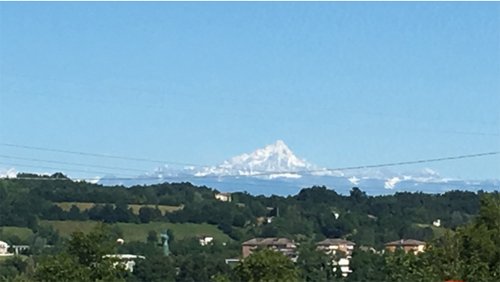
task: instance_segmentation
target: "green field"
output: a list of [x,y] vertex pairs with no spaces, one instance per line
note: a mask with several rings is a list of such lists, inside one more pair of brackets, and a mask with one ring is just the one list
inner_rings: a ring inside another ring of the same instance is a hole
[[19,227],[3,226],[5,227],[0,227],[0,235],[6,237],[15,236],[19,237],[22,241],[28,241],[33,235],[33,231],[26,227]]
[[[129,208],[133,208],[132,209],[135,214],[138,214],[141,207],[151,207],[153,208],[158,207],[159,210],[164,214],[168,212],[172,212],[183,208],[183,205],[179,206],[157,205],[152,205],[132,204],[128,204]],[[74,205],[78,207],[81,211],[87,210],[93,207],[96,203],[86,202],[61,202],[57,203],[54,203],[60,207],[65,211],[69,211],[72,206]]]
[[135,214],[139,214],[139,209],[142,207],[149,207],[153,208],[158,207],[158,208],[162,213],[163,214],[183,209],[183,206],[176,206],[158,205],[148,205],[132,204],[128,204],[129,208],[133,208],[132,209]]
[[[217,240],[223,242],[228,242],[232,240],[214,225],[206,224],[182,223],[153,222],[145,224],[123,223],[112,224],[119,227],[123,232],[123,236],[126,241],[146,241],[149,230],[154,230],[159,234],[167,229],[171,230],[176,240],[195,237],[204,235],[213,236]],[[61,235],[66,237],[76,231],[88,232],[98,223],[95,221],[49,221],[45,220],[40,223],[53,226]]]

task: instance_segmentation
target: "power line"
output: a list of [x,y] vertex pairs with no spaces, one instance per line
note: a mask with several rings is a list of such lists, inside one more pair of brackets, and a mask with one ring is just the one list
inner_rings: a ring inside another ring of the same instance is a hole
[[[428,163],[463,159],[474,158],[497,155],[500,154],[499,150],[494,152],[491,152],[472,154],[426,159],[417,160],[375,164],[345,167],[317,169],[313,170],[289,171],[263,172],[256,172],[247,176],[266,176],[280,174],[319,173],[324,172],[338,172],[343,171],[376,168],[400,166],[406,165]],[[153,176],[146,176],[140,177],[132,176],[130,177],[104,177],[99,180],[113,180],[117,181],[136,180],[165,180],[170,178],[175,179],[175,176],[164,178]],[[209,178],[219,178],[242,177],[242,175],[229,174],[231,175],[218,176],[216,175],[208,175],[201,177],[197,177],[198,179]],[[35,166],[19,164],[11,164],[10,165],[25,167],[32,167],[48,169],[61,170],[57,168],[40,166]],[[56,179],[50,179],[25,177],[21,177],[16,179],[29,180],[58,180]],[[88,173],[106,174],[102,172],[66,169],[69,171],[76,171]],[[84,178],[80,180],[95,180],[95,178]]]
[[[24,167],[53,170],[57,172],[61,172],[68,171],[84,173],[91,174],[89,173],[101,175],[105,174],[107,174],[101,171],[86,170],[72,169],[64,169],[46,166],[33,165],[27,164],[14,163],[8,162],[10,163],[4,163],[0,162],[1,165],[9,166]],[[130,179],[135,179],[135,177],[131,175],[123,174],[120,173],[120,175],[125,175]],[[89,180],[93,180],[96,178],[85,178],[85,179]],[[21,177],[19,178],[15,178],[18,179],[24,179]],[[108,178],[111,179],[115,179],[113,178]]]
[[453,160],[473,158],[479,157],[490,156],[500,154],[500,151],[491,152],[472,154],[462,155],[445,157],[426,159],[417,160],[411,161],[406,161],[387,163],[376,164],[355,166],[347,167],[329,168],[312,170],[292,171],[280,172],[266,172],[254,174],[251,176],[269,175],[283,173],[306,173],[325,172],[329,172],[342,171],[364,169],[375,168],[390,167],[406,165],[416,164],[437,162]]
[[180,165],[200,167],[205,165],[189,163],[168,161],[146,158],[130,157],[114,155],[106,154],[85,152],[79,151],[75,151],[59,149],[22,145],[1,142],[0,146],[19,148],[32,150],[53,152],[71,154],[77,155],[94,157],[101,158],[105,158],[125,160],[134,161],[154,163],[161,164],[166,165],[164,164]]
[[41,162],[57,164],[69,165],[86,167],[90,167],[97,168],[114,170],[131,171],[136,172],[145,173],[145,171],[140,169],[127,168],[119,167],[114,167],[98,165],[84,164],[80,163],[68,162],[61,161],[47,160],[32,158],[27,158],[15,156],[4,155],[0,155],[0,158],[9,159],[28,161]]

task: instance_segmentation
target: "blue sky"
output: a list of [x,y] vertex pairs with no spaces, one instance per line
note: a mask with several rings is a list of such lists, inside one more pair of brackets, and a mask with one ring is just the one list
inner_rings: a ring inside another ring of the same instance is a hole
[[[338,167],[430,158],[500,150],[500,3],[158,3],[0,3],[0,141],[6,143],[147,158],[198,164],[216,164],[234,155],[251,151],[282,138],[298,156],[323,167]],[[439,171],[443,176],[473,179],[500,178],[500,160],[498,156],[424,165]],[[0,146],[0,155],[137,168],[151,171],[155,164],[102,159]],[[32,167],[22,168],[19,164],[36,166],[43,164],[17,160],[18,170],[43,171]],[[0,168],[17,167],[12,159],[0,158]],[[397,168],[401,170],[417,169],[421,166]]]

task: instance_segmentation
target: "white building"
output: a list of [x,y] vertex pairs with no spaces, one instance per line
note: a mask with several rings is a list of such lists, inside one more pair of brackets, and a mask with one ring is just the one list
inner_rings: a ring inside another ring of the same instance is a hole
[[2,241],[0,241],[0,256],[4,256],[11,255],[13,254],[8,253],[9,247],[10,247],[6,242]]
[[438,220],[433,221],[433,226],[438,227],[440,227],[441,223],[440,219],[436,219]]
[[199,237],[199,242],[201,246],[206,246],[213,243],[214,238],[210,236],[201,236],[203,237]]
[[[333,265],[339,266],[342,273],[342,276],[346,277],[346,276],[353,271],[349,268],[349,264],[351,257],[352,253],[354,249],[355,243],[344,239],[334,238],[336,239],[326,239],[316,244],[317,245],[317,249],[322,251],[329,255],[334,257],[333,261]],[[334,271],[338,271],[336,267],[334,267]]]
[[[336,267],[337,264],[339,266],[342,273],[342,276],[346,277],[348,274],[352,272],[352,271],[349,266],[349,262],[350,262],[349,258],[341,258],[337,261],[334,260],[333,263]],[[335,273],[337,270],[337,268],[335,267],[333,269]]]
[[104,257],[111,258],[118,260],[113,264],[115,266],[119,264],[123,266],[124,266],[125,270],[130,271],[128,272],[133,272],[134,266],[136,265],[136,261],[139,259],[145,259],[145,257],[144,256],[128,254],[115,254],[111,255],[107,255]]
[[215,193],[215,198],[220,201],[227,202],[231,202],[231,193],[217,193],[216,195]]

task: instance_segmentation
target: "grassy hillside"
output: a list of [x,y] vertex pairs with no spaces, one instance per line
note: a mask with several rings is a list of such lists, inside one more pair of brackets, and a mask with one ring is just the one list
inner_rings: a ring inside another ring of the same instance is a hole
[[129,208],[133,208],[132,209],[135,214],[139,214],[139,209],[142,207],[149,207],[153,208],[158,207],[159,210],[164,214],[168,212],[171,212],[183,209],[183,206],[174,206],[160,205],[154,206],[156,205],[148,205],[132,204],[128,204]]
[[[213,236],[216,240],[227,242],[231,240],[228,236],[218,229],[215,225],[205,224],[181,223],[152,222],[145,224],[123,223],[115,223],[111,226],[118,226],[123,232],[123,236],[126,241],[146,241],[147,236],[149,231],[154,230],[158,233],[164,232],[167,228],[172,231],[176,240],[204,235]],[[41,223],[53,226],[63,236],[69,236],[71,233],[77,231],[88,232],[98,223],[95,221],[42,221]]]
[[26,227],[23,227],[3,226],[5,227],[0,227],[0,239],[1,241],[2,237],[7,237],[16,236],[23,241],[28,241],[33,235],[33,231]]
[[[157,205],[150,205],[132,204],[128,204],[129,208],[133,208],[132,209],[135,214],[138,214],[141,207],[151,207],[153,208],[158,207],[159,210],[164,214],[167,212],[172,212],[183,208],[183,205],[179,206]],[[91,208],[95,205],[95,203],[83,202],[59,202],[54,204],[58,205],[60,207],[65,211],[69,211],[72,206],[74,205],[78,207],[81,211],[87,210]]]

